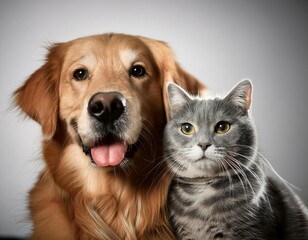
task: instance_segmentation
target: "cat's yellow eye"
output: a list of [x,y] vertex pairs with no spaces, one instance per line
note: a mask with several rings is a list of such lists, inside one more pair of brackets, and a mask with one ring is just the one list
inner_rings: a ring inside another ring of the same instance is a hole
[[214,129],[217,134],[223,134],[229,131],[231,126],[231,124],[225,121],[221,121],[217,123],[215,127],[215,129]]
[[195,133],[195,129],[193,125],[189,123],[183,123],[181,126],[181,132],[186,135],[191,135]]

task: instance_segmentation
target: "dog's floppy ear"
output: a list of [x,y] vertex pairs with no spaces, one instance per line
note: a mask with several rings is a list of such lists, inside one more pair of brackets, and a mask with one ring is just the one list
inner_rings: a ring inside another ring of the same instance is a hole
[[167,93],[167,82],[173,82],[179,85],[193,95],[196,95],[200,93],[205,92],[206,88],[203,84],[194,77],[185,71],[176,61],[173,53],[170,47],[164,42],[147,38],[142,37],[141,40],[145,42],[150,49],[156,61],[161,72],[162,82],[162,89],[163,98],[167,120],[171,119],[170,118],[170,114]]
[[42,126],[42,130],[44,137],[48,139],[52,138],[55,133],[57,126],[58,117],[59,99],[59,94],[58,89],[60,74],[61,63],[60,52],[60,44],[56,44],[49,48],[49,53],[46,60],[45,64],[33,73],[25,83],[20,88],[15,91],[14,95],[16,103],[26,114],[36,121]]

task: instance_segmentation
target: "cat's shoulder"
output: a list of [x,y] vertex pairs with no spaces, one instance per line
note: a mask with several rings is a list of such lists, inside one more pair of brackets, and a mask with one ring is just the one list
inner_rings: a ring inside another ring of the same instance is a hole
[[304,217],[308,225],[308,211],[306,207],[302,201],[292,188],[292,186],[284,180],[276,177],[270,176],[266,178],[268,183],[267,188],[268,196],[273,200],[271,201],[275,201],[275,204],[279,203],[280,207],[284,208],[285,210],[289,209],[289,211],[302,212]]

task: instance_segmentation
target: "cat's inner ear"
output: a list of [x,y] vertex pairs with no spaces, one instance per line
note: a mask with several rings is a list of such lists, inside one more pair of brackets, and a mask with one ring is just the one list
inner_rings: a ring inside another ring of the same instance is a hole
[[172,83],[168,83],[167,86],[167,92],[170,109],[171,117],[173,117],[190,99],[191,101],[191,98],[187,92],[179,86],[176,84]]
[[243,80],[234,87],[231,91],[225,98],[226,101],[230,101],[234,104],[242,108],[247,111],[251,108],[252,100],[252,84],[250,80]]

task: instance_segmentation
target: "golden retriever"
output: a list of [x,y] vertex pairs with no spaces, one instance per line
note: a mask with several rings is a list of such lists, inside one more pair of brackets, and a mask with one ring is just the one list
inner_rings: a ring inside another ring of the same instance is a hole
[[187,73],[177,64],[169,47],[163,42],[143,37],[120,34],[104,34],[77,39],[64,43],[55,44],[50,47],[45,64],[31,75],[24,85],[15,91],[16,104],[29,116],[41,125],[44,138],[42,149],[45,166],[29,196],[29,206],[33,223],[32,239],[173,239],[174,236],[170,227],[165,207],[169,178],[165,166],[161,163],[163,129],[168,118],[168,105],[166,99],[165,86],[168,81],[173,81],[194,94],[205,88],[201,83]]

